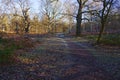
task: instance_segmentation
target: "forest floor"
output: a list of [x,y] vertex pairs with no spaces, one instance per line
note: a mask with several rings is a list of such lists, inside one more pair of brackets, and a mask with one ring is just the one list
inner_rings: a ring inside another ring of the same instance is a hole
[[36,36],[38,37],[31,37],[32,39],[40,42],[41,43],[37,44],[35,48],[29,49],[27,51],[23,50],[20,50],[16,51],[17,56],[16,57],[17,61],[15,64],[0,66],[0,79],[3,80],[120,80],[120,50],[119,48],[109,47],[110,48],[104,47],[92,46],[89,42],[89,41],[82,38],[77,39],[73,38],[65,37],[60,38],[60,37],[42,37]]

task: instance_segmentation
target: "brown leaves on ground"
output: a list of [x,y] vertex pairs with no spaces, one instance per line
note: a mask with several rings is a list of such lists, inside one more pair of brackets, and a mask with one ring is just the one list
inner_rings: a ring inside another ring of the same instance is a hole
[[[5,56],[5,58],[1,59],[0,60],[0,65],[1,63],[8,64],[9,62],[7,61],[10,61],[11,64],[12,62],[12,64],[17,62],[20,60],[16,57],[19,55],[24,52],[32,50],[36,45],[40,43],[40,42],[35,40],[28,36],[29,37],[27,37],[23,35],[10,34],[6,34],[6,36],[5,34],[3,38],[2,36],[2,40],[0,46],[1,49],[0,50],[1,54],[0,55],[2,58],[4,54]],[[9,56],[10,55],[12,56]],[[6,62],[3,62],[4,61]]]

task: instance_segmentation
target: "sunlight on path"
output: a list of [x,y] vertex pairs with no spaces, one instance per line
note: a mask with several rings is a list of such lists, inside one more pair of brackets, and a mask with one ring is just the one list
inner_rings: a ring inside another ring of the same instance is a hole
[[[23,52],[18,55],[19,62],[17,64],[8,66],[0,67],[0,79],[3,80],[89,80],[111,80],[109,75],[111,74],[106,73],[105,69],[108,70],[110,69],[106,69],[108,66],[103,69],[102,63],[106,61],[103,61],[100,64],[98,59],[102,57],[101,56],[101,54],[95,54],[96,52],[98,53],[96,49],[92,48],[89,46],[84,44],[84,42],[78,42],[69,38],[63,38],[49,37],[51,38],[46,38],[40,39],[42,38],[38,38],[36,39],[41,41],[43,42],[34,49],[27,52]],[[104,57],[106,58],[106,56],[105,56],[101,59],[105,60]],[[107,63],[108,65],[108,61],[105,62],[107,62],[105,65],[105,67]],[[120,79],[115,79],[118,80]],[[100,51],[99,53],[101,53]]]

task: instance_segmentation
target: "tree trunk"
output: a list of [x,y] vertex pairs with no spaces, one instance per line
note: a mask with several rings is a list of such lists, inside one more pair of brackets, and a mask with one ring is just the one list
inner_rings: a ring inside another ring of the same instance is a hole
[[16,34],[19,34],[18,24],[19,23],[15,22],[16,27],[15,32],[16,30]]
[[[99,35],[97,40],[97,44],[99,44],[104,30],[107,19],[110,11],[113,4],[112,4],[114,0],[110,0],[106,1],[108,0],[103,0],[103,7],[101,15],[102,15],[101,18],[101,27]],[[107,9],[107,10],[106,11],[106,9]],[[106,14],[105,15],[105,13],[106,13]]]
[[30,24],[31,23],[27,22],[25,30],[25,33],[28,33],[29,32],[29,28]]
[[101,27],[99,35],[98,34],[97,44],[99,44],[104,30],[105,24],[104,22],[101,22]]
[[80,36],[81,34],[81,28],[82,16],[82,4],[83,3],[79,2],[79,6],[78,13],[76,19],[77,22],[76,27],[76,36]]
[[76,36],[80,36],[81,32],[81,19],[77,18],[77,22],[76,29]]

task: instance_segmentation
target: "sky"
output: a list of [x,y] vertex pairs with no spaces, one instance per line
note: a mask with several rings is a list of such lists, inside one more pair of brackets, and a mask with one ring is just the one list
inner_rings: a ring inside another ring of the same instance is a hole
[[[36,12],[39,12],[40,6],[40,5],[39,1],[41,0],[31,0],[33,10],[32,8],[32,10]],[[63,3],[67,0],[59,0]],[[73,0],[71,1],[75,1],[77,0]]]
[[38,12],[39,8],[40,5],[38,1],[40,0],[31,0],[33,10],[37,12]]
[[[37,15],[40,11],[41,10],[40,3],[41,0],[30,0],[31,2],[31,6],[30,4],[31,8],[30,10],[32,14],[37,13]],[[58,0],[61,1],[63,4],[66,0]],[[72,0],[72,2],[76,2],[78,0]],[[0,0],[0,1],[1,1],[2,0]],[[6,0],[6,1],[7,1],[8,0]],[[44,1],[45,0],[43,0],[43,1]],[[68,1],[70,0],[67,0]]]

